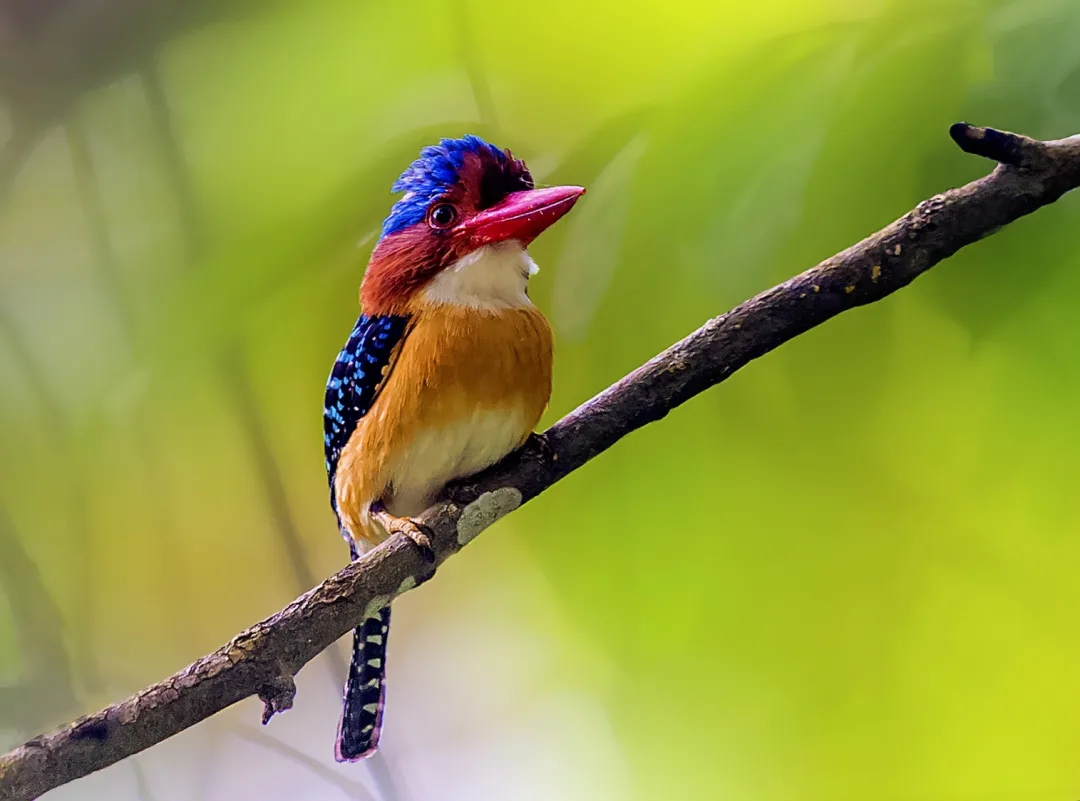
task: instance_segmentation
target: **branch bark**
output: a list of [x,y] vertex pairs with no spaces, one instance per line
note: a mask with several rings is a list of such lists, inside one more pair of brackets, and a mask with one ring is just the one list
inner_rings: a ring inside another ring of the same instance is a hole
[[[578,408],[526,447],[478,477],[447,489],[442,500],[420,518],[431,529],[437,565],[446,560],[497,519],[533,498],[631,432],[661,418],[692,397],[726,379],[744,365],[844,311],[885,298],[961,248],[1050,203],[1080,185],[1080,136],[1047,142],[959,123],[949,133],[963,150],[999,161],[990,175],[927,200],[889,226],[805,272],[719,316]],[[267,707],[266,717],[292,706],[295,673],[369,613],[432,577],[434,570],[409,541],[398,535],[300,597],[280,612],[241,633],[222,648],[130,698],[31,741],[0,758],[0,799],[28,800],[152,746],[251,695],[260,695]]]

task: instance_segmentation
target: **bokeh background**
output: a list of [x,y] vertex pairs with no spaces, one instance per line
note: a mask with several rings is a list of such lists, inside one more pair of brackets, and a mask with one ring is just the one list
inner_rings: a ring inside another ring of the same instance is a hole
[[[357,287],[396,176],[423,146],[443,136],[478,132],[528,160],[539,183],[584,183],[590,194],[532,249],[541,269],[531,293],[557,329],[557,372],[548,424],[711,316],[862,238],[933,193],[981,175],[989,165],[954,148],[946,127],[960,118],[1049,138],[1080,132],[1080,5],[1073,0],[712,0],[708,2],[263,0],[259,2],[0,0],[0,88],[8,140],[0,164],[0,745],[5,746],[141,688],[219,645],[346,562],[328,505],[320,444],[323,380],[357,313]],[[813,330],[600,457],[482,537],[428,584],[396,602],[384,747],[376,761],[344,767],[331,761],[345,648],[325,653],[300,674],[297,707],[263,730],[251,700],[152,750],[48,796],[58,799],[642,800],[1069,799],[1080,796],[1079,474],[1080,206],[1069,197],[960,254],[896,296]]]

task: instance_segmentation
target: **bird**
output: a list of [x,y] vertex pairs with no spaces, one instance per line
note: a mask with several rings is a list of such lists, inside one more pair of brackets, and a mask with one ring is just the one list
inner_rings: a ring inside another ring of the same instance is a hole
[[[404,534],[430,562],[434,557],[428,530],[414,520],[448,483],[478,473],[524,445],[534,434],[552,393],[553,335],[549,322],[528,296],[527,282],[539,270],[526,249],[538,236],[567,213],[586,190],[580,186],[536,187],[525,162],[473,134],[425,147],[390,189],[400,196],[387,215],[361,281],[359,317],[331,370],[325,394],[324,441],[331,507],[354,560],[392,535]],[[370,756],[378,747],[385,703],[386,654],[390,606],[372,611],[353,632],[352,652],[335,748],[337,762],[351,762]]]

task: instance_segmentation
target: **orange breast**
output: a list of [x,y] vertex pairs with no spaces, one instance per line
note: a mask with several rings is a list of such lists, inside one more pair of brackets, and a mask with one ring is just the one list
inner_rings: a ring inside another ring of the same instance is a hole
[[374,500],[383,500],[395,515],[418,515],[447,482],[478,472],[521,445],[534,429],[550,399],[552,371],[552,333],[543,315],[533,307],[485,311],[463,307],[441,306],[423,309],[415,316],[387,382],[369,412],[362,419],[339,460],[336,483],[339,513],[355,538],[376,542],[384,535],[367,515],[367,508]]

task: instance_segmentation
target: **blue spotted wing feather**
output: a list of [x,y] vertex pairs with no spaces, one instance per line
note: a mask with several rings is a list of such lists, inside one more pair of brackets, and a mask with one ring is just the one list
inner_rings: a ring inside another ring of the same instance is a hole
[[[335,475],[341,454],[362,417],[370,410],[390,371],[397,349],[407,333],[407,318],[398,316],[373,316],[361,315],[335,363],[327,384],[324,412],[324,437],[326,464],[332,505],[336,514]],[[352,761],[370,755],[378,745],[385,695],[385,660],[390,608],[385,607],[354,629],[351,665],[344,690],[343,709],[336,745],[336,758],[340,761]],[[350,537],[351,556],[357,559],[357,552]]]
[[343,450],[360,420],[371,407],[389,372],[396,348],[405,335],[408,319],[402,316],[375,316],[361,315],[334,365],[327,383],[324,410],[324,441],[326,465],[333,507],[337,509],[334,488],[337,464]]

